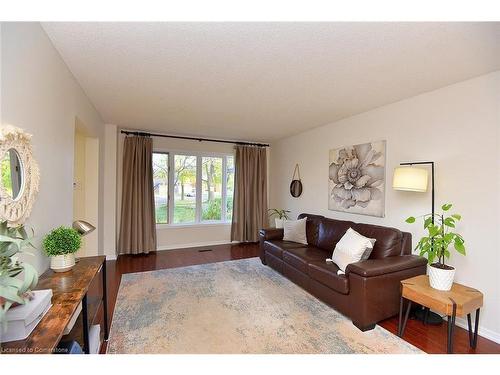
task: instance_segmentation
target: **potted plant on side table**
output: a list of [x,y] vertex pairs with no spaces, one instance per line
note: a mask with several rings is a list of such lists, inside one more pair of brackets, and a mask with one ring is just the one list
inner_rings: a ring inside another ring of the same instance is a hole
[[283,223],[285,220],[289,220],[288,212],[289,214],[290,212],[289,210],[272,208],[274,209],[268,209],[269,213],[269,217],[271,217],[276,216],[275,221],[275,227],[279,229],[283,227]]
[[[454,249],[460,254],[465,255],[466,251],[463,237],[454,231],[457,222],[461,220],[461,215],[448,213],[453,204],[443,204],[441,214],[430,214],[422,215],[424,228],[429,234],[420,239],[415,249],[420,251],[420,256],[426,256],[428,260],[428,271],[430,286],[437,290],[450,291],[454,280],[455,268],[445,264],[445,259],[449,259],[451,254],[449,249],[452,244]],[[416,223],[416,217],[411,216],[406,219],[406,223]]]
[[70,270],[75,264],[75,253],[81,248],[81,236],[75,229],[62,226],[53,230],[48,234],[47,234],[43,240],[43,246],[46,253],[50,258],[50,268],[56,272],[65,272]]

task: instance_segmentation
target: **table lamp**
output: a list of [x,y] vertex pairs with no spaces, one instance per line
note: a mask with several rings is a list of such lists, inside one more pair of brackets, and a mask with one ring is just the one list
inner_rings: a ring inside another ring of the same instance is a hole
[[93,225],[85,221],[81,220],[78,220],[73,222],[72,227],[82,236],[84,236],[90,233],[94,230],[97,229]]

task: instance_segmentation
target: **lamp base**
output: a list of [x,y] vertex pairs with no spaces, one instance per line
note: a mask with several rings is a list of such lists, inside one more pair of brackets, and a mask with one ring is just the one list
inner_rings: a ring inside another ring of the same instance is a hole
[[443,321],[442,317],[438,314],[431,311],[426,308],[420,308],[416,310],[415,310],[413,315],[415,319],[421,321],[425,324],[436,325],[440,325],[444,322]]

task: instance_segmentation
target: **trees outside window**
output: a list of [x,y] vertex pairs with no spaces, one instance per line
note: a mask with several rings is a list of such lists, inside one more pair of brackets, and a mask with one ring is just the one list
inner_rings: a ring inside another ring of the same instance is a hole
[[168,159],[168,153],[153,153],[153,180],[155,203],[155,207],[156,223],[160,223],[164,224],[168,223],[168,198],[169,194],[168,183],[168,170],[169,166]]
[[196,215],[196,168],[197,160],[196,156],[175,155],[174,193],[174,208],[173,223],[183,223],[194,222]]
[[202,157],[202,221],[221,220],[222,216],[222,176],[223,158],[219,157]]
[[[165,153],[155,152],[153,156],[153,168],[155,195],[156,217],[157,224],[181,224],[219,222],[226,222],[231,220],[234,191],[234,160],[232,155],[191,155],[176,153]],[[168,171],[172,171],[171,176]]]

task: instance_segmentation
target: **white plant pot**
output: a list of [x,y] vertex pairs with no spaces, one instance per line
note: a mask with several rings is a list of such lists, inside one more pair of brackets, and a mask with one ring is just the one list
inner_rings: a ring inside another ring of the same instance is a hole
[[56,272],[65,272],[70,270],[75,264],[75,255],[76,254],[72,253],[71,254],[67,254],[54,256],[50,257],[50,268]]
[[429,281],[432,288],[443,291],[447,291],[451,290],[454,281],[455,269],[450,270],[437,268],[430,265],[428,265],[428,269]]
[[284,219],[275,218],[275,227],[278,229],[280,229],[284,227]]

